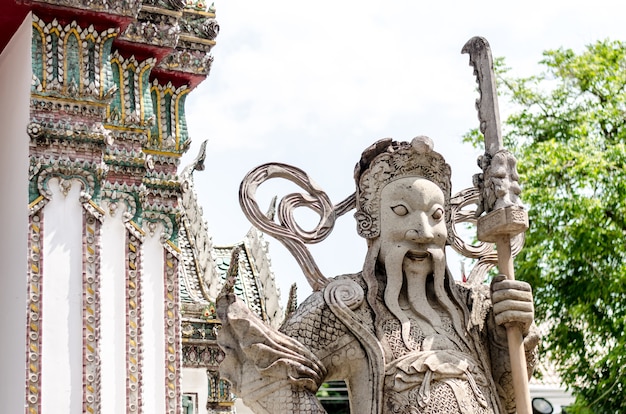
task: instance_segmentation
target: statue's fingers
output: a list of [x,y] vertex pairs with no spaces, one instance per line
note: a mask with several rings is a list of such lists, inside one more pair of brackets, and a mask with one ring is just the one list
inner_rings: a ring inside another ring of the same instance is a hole
[[502,302],[495,303],[493,309],[496,319],[502,315],[507,315],[510,313],[516,315],[520,314],[520,317],[527,317],[524,315],[530,315],[531,318],[534,313],[534,307],[532,302],[522,301],[507,300]]
[[495,318],[496,324],[506,327],[512,325],[516,325],[521,327],[523,335],[527,335],[529,331],[534,319],[530,313],[524,312],[511,311],[507,311],[496,316]]
[[532,302],[533,300],[532,292],[512,289],[505,290],[497,290],[493,292],[491,297],[494,304],[507,300],[510,300],[524,302]]
[[534,317],[533,312],[526,311],[512,310],[508,310],[506,311],[495,315],[495,320],[496,324],[501,326],[518,325],[522,327],[522,332],[524,335],[528,334],[530,327],[534,321]]
[[492,287],[493,285],[498,283],[502,281],[507,279],[507,277],[506,276],[502,274],[499,274],[493,278],[491,283]]
[[491,289],[493,292],[501,290],[505,290],[510,289],[515,290],[526,291],[531,292],[532,290],[531,286],[527,282],[516,280],[500,279],[495,282],[495,278],[491,286]]

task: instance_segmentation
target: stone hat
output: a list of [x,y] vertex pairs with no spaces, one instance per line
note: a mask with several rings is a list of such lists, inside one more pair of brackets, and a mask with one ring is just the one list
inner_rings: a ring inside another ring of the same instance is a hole
[[357,230],[359,235],[367,239],[378,237],[380,233],[380,194],[382,189],[391,182],[404,177],[421,177],[429,180],[436,184],[443,192],[445,201],[446,223],[448,230],[448,234],[452,234],[451,230],[450,209],[451,185],[451,169],[442,156],[433,150],[434,145],[432,140],[425,136],[418,136],[410,142],[398,142],[388,138],[378,141],[363,151],[360,161],[356,164],[354,176],[356,183],[356,210]]

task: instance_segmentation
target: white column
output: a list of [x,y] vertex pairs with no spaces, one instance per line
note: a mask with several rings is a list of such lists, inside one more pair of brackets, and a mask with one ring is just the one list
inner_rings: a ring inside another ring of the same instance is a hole
[[164,297],[164,255],[165,251],[160,241],[161,228],[159,224],[153,236],[147,235],[143,246],[143,264],[142,281],[143,299],[142,303],[143,319],[143,354],[144,358],[143,389],[144,413],[165,414],[165,364]]
[[0,389],[0,397],[3,412],[19,413],[24,411],[25,398],[26,342],[27,249],[28,217],[27,211],[28,199],[28,145],[29,139],[26,133],[26,127],[29,121],[30,84],[31,78],[31,17],[30,12],[0,56],[0,88],[4,98],[0,100],[0,123],[2,130],[0,137],[0,202],[1,206],[0,225],[2,232],[2,244],[0,251],[2,270],[0,277],[0,370],[5,379]]
[[[101,381],[101,403],[102,413],[121,414],[126,413],[126,352],[125,348],[126,316],[125,290],[126,276],[126,228],[122,220],[125,204],[120,202],[113,216],[106,214],[101,231],[101,275],[100,288],[101,310],[100,333]],[[103,208],[108,211],[108,205],[104,204]]]
[[79,200],[81,186],[77,180],[72,180],[72,186],[66,196],[60,189],[58,179],[50,179],[49,187],[53,195],[51,200],[44,208],[43,270],[42,275],[43,288],[42,314],[42,404],[46,407],[54,407],[55,412],[71,414],[82,413],[82,373],[83,359],[82,354],[83,322],[82,318],[83,264],[83,208]]

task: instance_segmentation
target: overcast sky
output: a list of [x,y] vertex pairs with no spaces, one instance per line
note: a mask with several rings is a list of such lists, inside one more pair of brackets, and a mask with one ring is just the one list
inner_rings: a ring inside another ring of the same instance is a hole
[[[194,158],[202,141],[208,138],[206,170],[195,174],[196,189],[215,245],[228,245],[241,240],[251,226],[238,206],[238,186],[248,170],[267,162],[282,162],[301,168],[337,203],[354,192],[353,169],[363,149],[382,137],[406,140],[418,135],[428,135],[453,168],[453,194],[471,185],[471,175],[477,172],[475,150],[461,144],[462,134],[477,126],[475,80],[466,55],[459,54],[466,40],[478,34],[489,40],[494,56],[504,56],[516,76],[535,74],[544,50],[563,46],[577,50],[600,39],[626,40],[626,8],[621,1],[533,0],[522,2],[495,1],[335,0],[219,0],[214,3],[221,30],[213,54],[215,59],[210,77],[188,96],[186,106],[188,127],[193,144],[181,167]],[[341,218],[329,238],[311,249],[322,272],[328,277],[361,270],[365,252],[365,241],[357,236],[352,211]],[[296,262],[281,244],[267,236],[276,277],[285,303],[289,285],[298,282],[300,302],[311,292]],[[271,195],[285,196],[281,184],[261,186],[261,210],[268,208]],[[460,265],[456,258],[448,262],[453,273],[458,274]],[[500,101],[501,115],[506,116],[506,102]],[[300,214],[306,220],[312,215]]]

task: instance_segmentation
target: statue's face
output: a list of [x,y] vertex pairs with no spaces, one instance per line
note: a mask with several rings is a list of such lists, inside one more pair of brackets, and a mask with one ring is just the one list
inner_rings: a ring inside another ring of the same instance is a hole
[[381,190],[380,207],[380,235],[371,246],[378,255],[377,259],[386,277],[383,297],[384,303],[390,313],[400,321],[402,338],[405,344],[410,347],[411,326],[415,321],[425,335],[433,335],[444,326],[437,307],[446,311],[454,321],[455,326],[462,330],[463,326],[458,314],[458,310],[446,290],[446,276],[445,247],[447,236],[444,194],[438,186],[427,179],[414,177],[406,177],[389,183]]
[[380,234],[381,244],[379,260],[384,264],[392,256],[394,260],[401,259],[405,272],[431,273],[433,265],[431,255],[427,252],[436,249],[443,249],[447,238],[447,230],[445,221],[444,196],[440,188],[432,182],[424,178],[406,177],[392,182],[384,187],[381,192],[381,230]]

